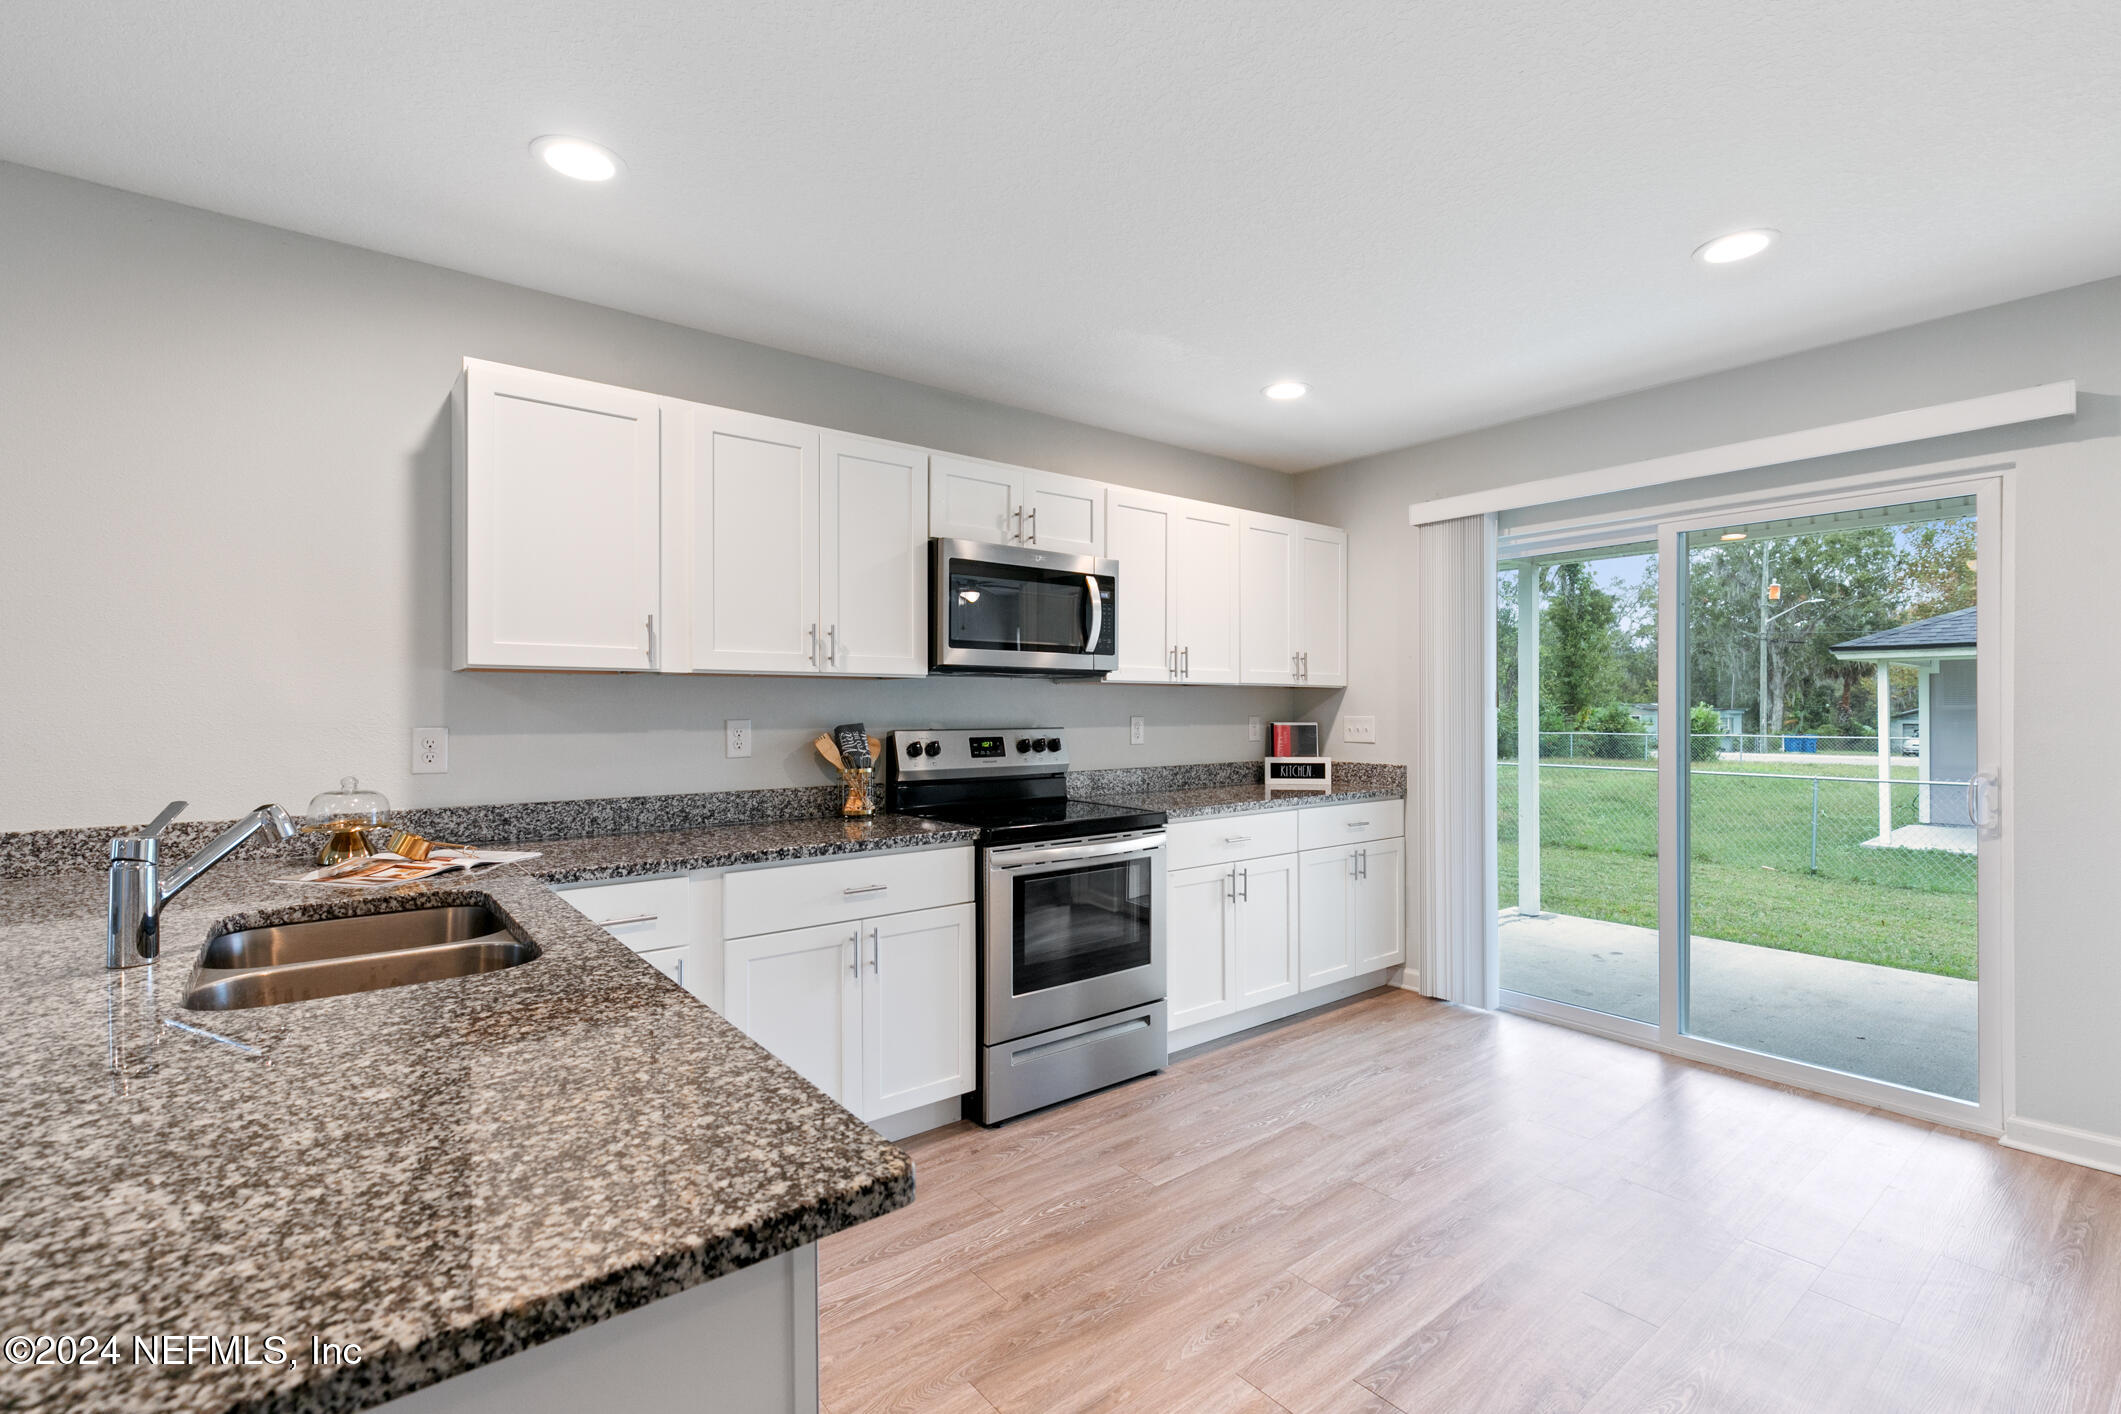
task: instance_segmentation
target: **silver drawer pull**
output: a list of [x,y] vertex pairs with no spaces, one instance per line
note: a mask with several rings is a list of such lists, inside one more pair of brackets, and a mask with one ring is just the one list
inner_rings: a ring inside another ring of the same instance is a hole
[[1227,845],[1243,844],[1252,842],[1252,837],[1247,835],[1224,836],[1223,843]]
[[1368,820],[1360,820],[1346,822],[1346,827],[1352,829],[1368,828],[1372,822]]
[[648,913],[601,920],[597,920],[599,925],[606,928],[643,923],[653,923],[658,921],[659,915]]
[[844,897],[855,897],[879,893],[887,891],[889,886],[885,884],[871,884],[862,886],[844,888],[842,892]]

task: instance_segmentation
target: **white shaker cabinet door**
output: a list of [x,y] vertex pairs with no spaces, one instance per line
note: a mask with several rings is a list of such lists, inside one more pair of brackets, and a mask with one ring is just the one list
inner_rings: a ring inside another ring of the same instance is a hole
[[1301,990],[1306,990],[1356,975],[1357,970],[1350,898],[1358,860],[1354,847],[1306,851],[1300,855],[1300,936]]
[[923,676],[928,668],[927,556],[929,509],[929,453],[913,448],[826,431],[822,436],[822,480],[821,615],[825,625],[825,646],[820,656],[826,671],[859,676]]
[[835,924],[728,940],[725,946],[724,981],[725,1017],[759,1044],[837,1102],[852,1109],[861,1106],[861,998],[857,943],[864,935],[856,923]]
[[1287,685],[1298,681],[1296,593],[1299,523],[1282,517],[1246,513],[1240,530],[1241,680],[1248,684]]
[[819,610],[820,496],[820,434],[816,428],[752,414],[695,405],[691,417],[681,498],[685,529],[690,671],[808,673],[821,669],[825,651]]
[[1296,576],[1296,648],[1299,653],[1299,682],[1305,686],[1340,687],[1347,685],[1347,531],[1330,527],[1306,524],[1298,528]]
[[1179,681],[1194,684],[1226,684],[1239,682],[1239,646],[1240,510],[1200,502],[1180,501],[1173,529],[1170,577],[1173,637],[1179,652]]
[[1238,963],[1234,911],[1235,868],[1226,864],[1172,871],[1167,878],[1167,970],[1168,1026],[1173,1030],[1229,1014],[1238,1008]]
[[930,458],[930,534],[935,537],[964,539],[993,544],[1019,543],[1023,472],[1021,468],[933,452]]
[[861,925],[863,1077],[862,1117],[872,1120],[966,1093],[975,1087],[975,906],[965,904],[869,919]]
[[1351,894],[1351,918],[1356,972],[1367,972],[1404,963],[1405,840],[1396,838],[1360,845],[1363,856]]
[[1296,994],[1300,987],[1297,855],[1289,854],[1245,861],[1237,865],[1236,924],[1240,1007],[1250,1007]]
[[1021,505],[1023,516],[1021,543],[1062,553],[1103,557],[1107,540],[1105,517],[1105,484],[1083,478],[1028,469],[1023,472]]
[[1118,666],[1106,679],[1113,682],[1173,682],[1177,675],[1175,645],[1170,618],[1171,543],[1178,502],[1167,495],[1112,486],[1107,497],[1106,538],[1108,556],[1118,562],[1116,647]]
[[455,399],[454,537],[455,666],[648,671],[657,668],[660,589],[660,507],[665,405],[653,395],[467,359]]

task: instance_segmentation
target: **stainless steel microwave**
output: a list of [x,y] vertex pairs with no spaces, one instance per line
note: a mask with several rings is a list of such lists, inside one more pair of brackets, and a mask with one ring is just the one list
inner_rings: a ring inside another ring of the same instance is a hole
[[937,672],[1099,677],[1116,669],[1117,561],[1028,547],[939,538],[932,542],[931,668]]

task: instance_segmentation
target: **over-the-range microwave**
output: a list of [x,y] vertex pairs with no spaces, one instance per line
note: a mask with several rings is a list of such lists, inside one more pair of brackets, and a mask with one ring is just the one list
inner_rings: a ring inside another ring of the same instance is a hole
[[1029,547],[940,538],[932,542],[931,670],[975,674],[1020,674],[1052,677],[1101,676],[1116,669],[1117,561]]

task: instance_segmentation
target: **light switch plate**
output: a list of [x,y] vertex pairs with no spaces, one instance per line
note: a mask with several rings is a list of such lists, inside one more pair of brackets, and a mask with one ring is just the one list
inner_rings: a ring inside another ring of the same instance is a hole
[[1263,740],[1263,718],[1255,715],[1248,718],[1247,737],[1248,741],[1256,743]]
[[1376,720],[1374,716],[1349,716],[1344,719],[1344,741],[1352,743],[1367,743],[1374,744],[1376,740]]
[[417,727],[412,732],[411,774],[448,773],[448,730],[441,727]]
[[1146,732],[1145,727],[1145,718],[1139,715],[1130,717],[1130,744],[1135,745],[1141,745],[1145,743]]
[[752,754],[752,723],[750,719],[725,719],[725,754],[727,758],[749,758]]

